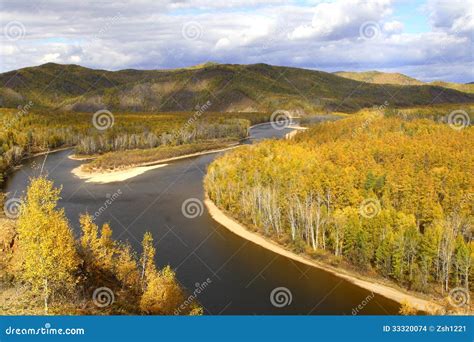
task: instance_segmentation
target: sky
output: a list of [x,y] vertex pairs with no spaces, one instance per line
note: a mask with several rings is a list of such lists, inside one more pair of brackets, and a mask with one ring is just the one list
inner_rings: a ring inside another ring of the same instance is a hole
[[474,82],[474,0],[335,0],[331,1],[309,0],[138,0],[132,1],[36,0],[0,0],[1,45],[0,56],[0,72],[51,62],[66,64],[78,64],[86,67],[111,70],[128,69],[165,69],[185,67],[208,62],[246,64],[263,63],[328,71],[357,71],[374,70],[403,73],[424,81],[441,80],[459,82]]

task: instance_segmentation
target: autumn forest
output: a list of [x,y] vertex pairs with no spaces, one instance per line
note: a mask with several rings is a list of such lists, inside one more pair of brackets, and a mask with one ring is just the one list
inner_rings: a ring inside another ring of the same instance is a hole
[[474,184],[472,173],[474,169],[474,131],[472,127],[456,130],[437,120],[422,118],[388,108],[363,110],[355,116],[335,122],[316,125],[287,141],[269,141],[237,150],[218,159],[209,167],[205,182],[208,195],[221,208],[256,231],[296,252],[305,254],[315,259],[357,270],[367,274],[374,273],[407,289],[446,297],[451,288],[461,287],[472,290],[472,261],[474,246],[471,239],[473,226]]

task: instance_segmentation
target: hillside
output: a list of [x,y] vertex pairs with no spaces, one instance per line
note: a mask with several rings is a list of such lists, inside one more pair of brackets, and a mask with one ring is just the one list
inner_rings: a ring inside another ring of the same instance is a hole
[[433,85],[448,88],[453,89],[467,93],[474,93],[474,83],[461,84],[459,83],[449,82],[437,81],[433,81],[435,82],[431,82],[428,84]]
[[426,83],[399,73],[386,73],[377,71],[357,72],[346,72],[342,71],[340,72],[335,72],[336,75],[350,79],[369,83],[380,84],[403,85],[425,85],[436,86],[455,90],[467,93],[474,93],[474,82],[464,84],[452,82],[436,81]]
[[386,101],[395,106],[408,106],[441,103],[474,102],[474,96],[457,91],[434,86],[384,86],[356,81],[325,72],[294,68],[272,66],[264,64],[244,65],[234,65],[207,63],[197,67],[171,70],[125,70],[117,71],[95,70],[75,65],[62,65],[50,63],[39,66],[21,69],[0,74],[0,93],[2,107],[16,107],[32,100],[36,109],[41,107],[65,110],[93,112],[106,107],[110,110],[151,112],[156,111],[193,111],[196,106],[208,101],[212,102],[211,111],[272,111],[278,109],[285,109],[309,113],[324,109],[344,111],[354,111],[360,108],[381,104]]
[[377,71],[357,72],[347,72],[342,71],[334,73],[339,76],[358,81],[363,82],[379,84],[409,85],[423,85],[424,83],[418,80],[402,74],[398,73],[386,73]]

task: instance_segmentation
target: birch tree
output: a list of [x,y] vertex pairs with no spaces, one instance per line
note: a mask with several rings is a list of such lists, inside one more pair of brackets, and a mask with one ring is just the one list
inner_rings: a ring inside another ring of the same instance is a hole
[[76,277],[75,272],[78,266],[79,260],[74,241],[73,234],[64,213],[64,209],[57,209],[57,202],[60,197],[60,189],[54,188],[53,182],[43,177],[32,180],[28,188],[24,203],[22,204],[18,221],[19,246],[23,257],[23,270],[20,275],[31,287],[34,293],[43,298],[44,313],[48,314],[51,297],[57,292],[62,291],[67,293],[73,289],[76,283]]

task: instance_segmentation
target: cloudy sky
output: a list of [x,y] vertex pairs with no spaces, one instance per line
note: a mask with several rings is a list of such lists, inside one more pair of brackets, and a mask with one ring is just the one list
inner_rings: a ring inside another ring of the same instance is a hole
[[155,69],[183,67],[211,61],[222,63],[264,63],[329,71],[348,70],[377,70],[403,73],[425,81],[438,79],[461,82],[474,81],[474,36],[473,2],[469,0],[336,0],[332,1],[304,0],[285,1],[277,0],[154,0],[117,1],[51,0],[0,0],[1,39],[0,72],[50,62],[79,64],[88,67],[115,70],[128,68]]

